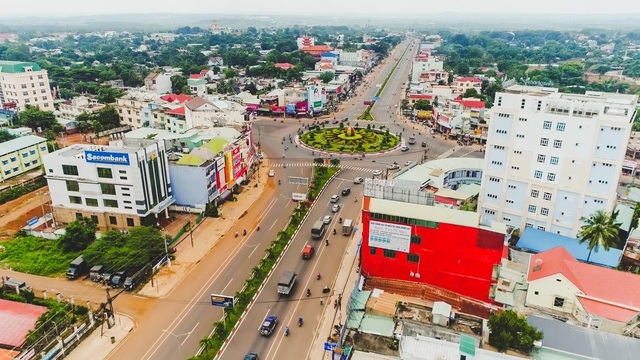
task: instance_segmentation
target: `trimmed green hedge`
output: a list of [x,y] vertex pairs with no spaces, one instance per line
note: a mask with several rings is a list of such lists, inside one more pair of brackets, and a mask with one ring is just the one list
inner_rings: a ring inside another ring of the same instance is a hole
[[4,204],[8,202],[16,199],[31,192],[43,187],[47,185],[47,180],[43,177],[39,178],[29,185],[17,187],[3,191],[0,195],[0,204]]

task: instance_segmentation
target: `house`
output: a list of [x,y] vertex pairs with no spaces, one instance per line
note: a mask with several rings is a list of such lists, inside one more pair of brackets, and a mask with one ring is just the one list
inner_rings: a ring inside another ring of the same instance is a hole
[[527,273],[528,289],[525,302],[527,306],[546,310],[556,313],[563,313],[573,317],[582,325],[613,333],[640,334],[640,276],[635,274],[584,263],[577,260],[563,247],[560,246],[532,256]]
[[471,89],[475,89],[479,95],[481,92],[482,81],[478,78],[474,77],[463,77],[454,80],[452,86],[455,92],[459,94],[464,94],[467,90]]
[[169,103],[179,104],[183,104],[184,102],[189,101],[193,99],[193,97],[183,94],[169,94],[159,97],[163,100]]
[[166,74],[157,73],[153,72],[148,75],[145,79],[145,89],[150,92],[153,92],[157,94],[164,94],[171,93],[172,89],[170,76]]
[[314,56],[317,60],[320,60],[322,54],[326,53],[333,50],[330,46],[326,45],[316,45],[312,46],[307,46],[300,49],[304,52]]
[[213,57],[209,58],[208,62],[208,66],[212,67],[217,66],[219,67],[224,66],[224,62],[223,58],[218,56],[219,57]]
[[50,86],[47,70],[41,68],[37,63],[31,62],[5,61],[0,61],[0,107],[4,104],[10,104],[21,112],[25,109],[27,105],[36,106],[45,111],[53,111],[54,107],[53,98]]
[[189,87],[192,94],[194,94],[198,96],[202,96],[206,94],[206,81],[204,77],[200,74],[191,74],[189,79],[187,79],[187,84]]

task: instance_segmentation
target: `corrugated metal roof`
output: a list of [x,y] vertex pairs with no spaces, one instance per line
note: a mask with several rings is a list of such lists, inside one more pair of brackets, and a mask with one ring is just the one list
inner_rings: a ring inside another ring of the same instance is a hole
[[478,227],[479,221],[479,217],[477,213],[473,212],[416,204],[395,201],[382,199],[370,198],[370,212],[410,218],[436,222],[441,222],[463,226],[472,227]]
[[543,348],[549,348],[565,352],[571,354],[575,354],[601,360],[632,360],[637,359],[640,352],[640,340],[593,329],[589,329],[569,324],[555,319],[551,319],[534,316],[527,316],[528,323],[544,333],[544,337],[542,341]]
[[42,142],[46,142],[46,139],[33,135],[28,135],[14,139],[1,143],[0,144],[0,157],[5,155],[19,150],[28,147],[35,145]]
[[[461,353],[459,349],[459,344],[418,335],[416,336],[403,336],[401,340],[399,349],[402,360],[459,360]],[[475,357],[467,356],[476,360],[522,360],[522,358],[477,348]]]
[[35,328],[36,320],[43,314],[49,310],[45,307],[0,299],[0,344],[12,347],[18,347],[22,345],[29,331]]

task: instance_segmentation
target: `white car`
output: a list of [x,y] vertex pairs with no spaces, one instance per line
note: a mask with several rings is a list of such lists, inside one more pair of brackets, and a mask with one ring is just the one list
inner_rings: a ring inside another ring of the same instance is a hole
[[363,183],[364,179],[361,177],[356,177],[354,180],[354,184],[359,184]]
[[330,200],[331,203],[337,203],[339,200],[339,196],[337,195],[333,195]]
[[399,165],[396,163],[391,164],[387,165],[387,169],[392,170],[399,169]]
[[270,169],[268,173],[269,178],[270,177],[274,177],[275,175],[275,170],[271,169]]
[[328,215],[324,216],[323,220],[322,220],[324,224],[330,224],[331,220],[332,220],[332,216],[331,215]]
[[338,204],[334,204],[331,209],[333,213],[337,213],[340,209],[340,205]]
[[407,161],[406,161],[404,165],[407,166],[411,165],[413,162],[414,161],[409,161],[411,160]]
[[409,147],[407,146],[403,146],[399,149],[403,152],[405,152],[409,150]]
[[378,176],[382,175],[382,171],[380,170],[376,170],[373,172],[373,176]]

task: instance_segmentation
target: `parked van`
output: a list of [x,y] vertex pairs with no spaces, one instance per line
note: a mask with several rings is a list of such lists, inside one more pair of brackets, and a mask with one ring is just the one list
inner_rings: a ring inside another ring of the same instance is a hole
[[83,256],[80,256],[70,263],[70,265],[69,269],[66,274],[67,279],[73,280],[78,278],[87,273],[87,265],[86,261],[81,257]]
[[130,291],[131,291],[147,277],[151,272],[151,267],[150,265],[146,265],[143,269],[132,275],[127,277],[124,281],[124,282],[123,286],[125,290]]
[[103,274],[105,271],[105,266],[101,265],[94,265],[90,270],[90,279],[94,282],[99,282],[103,280]]
[[117,288],[122,287],[127,275],[127,271],[119,271],[114,274],[111,279],[111,287],[113,288]]

